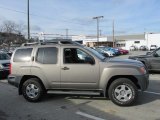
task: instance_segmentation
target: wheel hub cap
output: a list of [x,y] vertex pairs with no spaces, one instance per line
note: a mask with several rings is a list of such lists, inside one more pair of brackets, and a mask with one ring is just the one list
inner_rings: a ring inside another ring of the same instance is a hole
[[32,84],[28,84],[30,85],[27,85],[26,89],[26,93],[28,97],[33,98],[37,97],[38,93],[39,93],[39,89],[36,85]]
[[121,90],[120,93],[120,95],[124,96],[126,93],[124,90]]
[[131,88],[129,86],[125,85],[120,85],[116,87],[114,93],[115,98],[118,100],[122,102],[126,102],[126,101],[130,100],[133,94]]

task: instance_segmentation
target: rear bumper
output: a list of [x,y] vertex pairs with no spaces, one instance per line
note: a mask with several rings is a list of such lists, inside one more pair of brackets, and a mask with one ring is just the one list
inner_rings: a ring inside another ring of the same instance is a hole
[[145,74],[143,75],[137,75],[136,77],[138,80],[138,84],[139,84],[142,91],[144,91],[148,88],[149,82],[149,74]]
[[20,81],[22,77],[20,76],[9,75],[8,78],[8,83],[18,88],[20,83]]
[[4,79],[8,77],[7,76],[9,75],[9,70],[0,70],[0,79]]

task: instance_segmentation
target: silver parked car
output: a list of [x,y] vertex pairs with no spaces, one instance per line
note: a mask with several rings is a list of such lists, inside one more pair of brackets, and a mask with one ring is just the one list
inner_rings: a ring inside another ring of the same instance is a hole
[[8,82],[13,85],[17,86],[20,95],[22,94],[26,100],[33,102],[39,101],[45,93],[54,94],[64,94],[87,95],[101,95],[105,97],[109,97],[115,104],[122,106],[132,105],[136,101],[138,93],[137,94],[138,89],[143,91],[147,89],[149,83],[148,78],[149,76],[147,71],[142,63],[134,60],[127,60],[113,59],[107,58],[103,56],[96,51],[72,41],[65,42],[61,42],[61,41],[56,43],[30,46],[24,46],[16,49],[12,56],[11,61],[11,73],[8,78]]
[[7,78],[7,77],[9,74],[10,58],[10,57],[7,53],[3,52],[0,52],[0,79],[2,79]]

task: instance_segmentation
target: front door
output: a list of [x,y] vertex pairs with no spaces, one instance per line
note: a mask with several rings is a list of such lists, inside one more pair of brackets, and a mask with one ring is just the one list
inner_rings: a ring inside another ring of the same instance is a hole
[[153,57],[151,59],[150,57],[151,69],[154,70],[160,70],[160,49],[159,49],[153,53]]
[[95,89],[98,87],[99,75],[99,66],[98,62],[95,61],[94,57],[90,55],[86,52],[82,50],[79,48],[62,48],[62,57],[63,59],[61,65],[61,88],[68,89],[84,89],[88,90],[91,89]]

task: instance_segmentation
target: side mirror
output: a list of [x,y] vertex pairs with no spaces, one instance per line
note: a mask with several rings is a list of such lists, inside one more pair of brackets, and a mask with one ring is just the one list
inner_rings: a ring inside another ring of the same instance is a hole
[[85,59],[85,63],[88,63],[92,65],[95,64],[94,60],[90,57],[86,57]]

